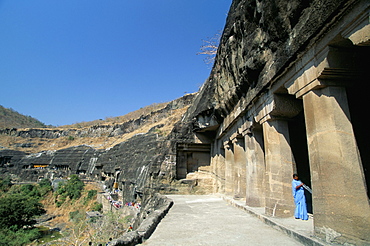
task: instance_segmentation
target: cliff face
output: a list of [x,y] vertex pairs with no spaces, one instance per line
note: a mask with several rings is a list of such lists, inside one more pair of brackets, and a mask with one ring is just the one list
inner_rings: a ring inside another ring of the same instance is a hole
[[[363,111],[361,106],[366,105],[366,86],[369,79],[368,68],[363,63],[369,55],[370,33],[369,14],[370,2],[365,0],[297,0],[287,1],[235,0],[232,4],[211,75],[202,88],[184,118],[197,139],[194,144],[211,145],[209,176],[213,178],[215,191],[245,200],[247,205],[264,207],[267,215],[282,217],[295,216],[289,181],[293,172],[297,172],[305,183],[310,182],[313,188],[312,205],[314,213],[314,234],[328,242],[363,244],[370,240],[368,231],[362,228],[369,228],[370,218],[362,215],[369,210],[369,162],[367,129],[363,124]],[[182,177],[190,176],[194,159],[185,157],[193,155],[196,150],[186,149],[183,162],[177,161]]]
[[[124,191],[127,201],[131,201],[139,194],[144,194],[144,187],[150,187],[147,181],[162,177],[169,178],[173,177],[175,149],[174,148],[177,135],[176,130],[172,131],[175,124],[180,121],[183,114],[194,98],[194,94],[188,94],[183,97],[168,103],[165,107],[150,113],[120,124],[108,125],[99,125],[82,129],[4,129],[0,131],[0,138],[12,138],[13,140],[10,145],[13,149],[6,149],[0,150],[0,169],[2,173],[12,174],[14,180],[23,181],[36,181],[41,178],[64,178],[72,174],[80,174],[82,178],[104,181],[109,188],[117,181]],[[40,142],[44,148],[57,143],[64,147],[52,148],[30,154],[24,151],[14,150],[19,149],[30,151],[38,148],[32,148]],[[77,143],[83,143],[79,145],[69,146]]]
[[[96,124],[89,127],[81,128],[62,128],[42,129],[38,128],[24,129],[8,128],[0,129],[0,147],[14,150],[23,151],[27,153],[37,153],[43,151],[53,150],[54,151],[80,145],[88,145],[96,149],[104,149],[111,148],[115,145],[127,140],[136,134],[148,132],[152,127],[157,127],[157,133],[163,136],[169,134],[174,123],[180,118],[187,108],[192,102],[195,94],[188,94],[183,97],[168,103],[162,107],[144,114],[135,113],[137,116],[123,122],[110,124],[104,123]],[[158,128],[159,125],[163,126]]]
[[196,120],[194,128],[204,128],[221,123],[241,99],[246,107],[260,94],[265,90],[268,82],[273,81],[282,69],[288,66],[291,61],[307,48],[312,37],[319,34],[323,25],[332,21],[332,14],[341,9],[350,6],[353,1],[337,0],[324,1],[320,0],[294,0],[290,1],[278,0],[267,1],[251,0],[235,0],[232,4],[220,43],[215,63],[210,76],[201,89],[193,105],[188,111],[187,116],[189,121]]

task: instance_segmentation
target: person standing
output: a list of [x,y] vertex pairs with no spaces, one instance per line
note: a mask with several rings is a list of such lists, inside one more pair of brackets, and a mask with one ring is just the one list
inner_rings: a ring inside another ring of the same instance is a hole
[[292,189],[292,193],[293,195],[296,208],[295,207],[295,212],[294,214],[296,219],[308,220],[307,208],[303,185],[305,185],[298,179],[298,175],[297,174],[293,174]]

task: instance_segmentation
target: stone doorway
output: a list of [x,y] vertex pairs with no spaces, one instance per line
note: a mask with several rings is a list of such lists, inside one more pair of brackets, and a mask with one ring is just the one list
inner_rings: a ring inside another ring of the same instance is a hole
[[198,171],[200,167],[206,166],[210,166],[210,151],[211,149],[210,144],[190,143],[177,143],[177,148],[176,179],[182,179],[186,178],[187,174]]
[[[308,186],[311,187],[311,179],[309,162],[308,151],[307,143],[306,130],[303,111],[301,111],[298,115],[288,121],[289,127],[290,143],[294,158],[296,167],[296,171],[298,174],[301,181]],[[307,209],[309,213],[313,213],[312,198],[312,194],[305,189],[305,193],[307,205]]]
[[363,168],[363,172],[367,188],[367,194],[370,199],[370,152],[368,151],[368,147],[370,143],[370,139],[369,122],[364,111],[369,103],[367,97],[368,92],[365,88],[364,90],[365,80],[369,81],[369,76],[365,77],[363,81],[357,85],[349,87],[346,89],[351,120],[352,125],[354,132]]

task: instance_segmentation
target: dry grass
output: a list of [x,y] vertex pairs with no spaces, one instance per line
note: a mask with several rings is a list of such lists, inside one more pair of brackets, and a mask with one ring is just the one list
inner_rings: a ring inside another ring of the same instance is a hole
[[[169,116],[157,119],[157,121],[149,121],[138,128],[128,133],[114,137],[109,137],[105,136],[101,137],[74,137],[72,141],[69,137],[61,137],[56,139],[36,138],[26,138],[11,136],[6,136],[4,135],[0,136],[0,146],[11,149],[18,150],[30,153],[36,153],[48,150],[57,150],[80,145],[88,145],[97,149],[105,149],[113,147],[115,145],[125,141],[137,134],[146,133],[153,127],[163,124],[164,126],[158,129],[157,133],[159,137],[165,137],[170,133],[173,128],[174,124],[180,120],[182,116],[186,111],[188,107],[172,110]],[[32,143],[32,147],[16,147],[16,144],[24,144],[26,143]],[[59,129],[63,130],[63,128],[54,128],[52,130]],[[28,130],[26,129],[18,129],[21,130]]]
[[99,186],[95,183],[89,183],[84,185],[85,187],[81,197],[77,201],[72,201],[68,199],[59,207],[56,206],[55,201],[55,197],[53,193],[49,193],[41,202],[43,204],[47,214],[50,215],[55,216],[55,218],[48,222],[47,226],[52,228],[61,226],[66,227],[71,227],[72,223],[69,219],[69,213],[78,210],[89,211],[91,207],[97,199],[93,199],[84,204],[84,200],[87,195],[88,190],[94,190],[101,191]]

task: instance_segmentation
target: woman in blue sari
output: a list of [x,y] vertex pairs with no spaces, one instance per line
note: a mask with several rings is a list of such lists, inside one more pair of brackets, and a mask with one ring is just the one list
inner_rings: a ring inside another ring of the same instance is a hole
[[296,206],[295,211],[295,218],[297,219],[308,220],[307,208],[303,185],[304,185],[299,179],[298,181],[298,176],[297,174],[293,174],[292,188],[292,192],[294,199],[294,201]]

